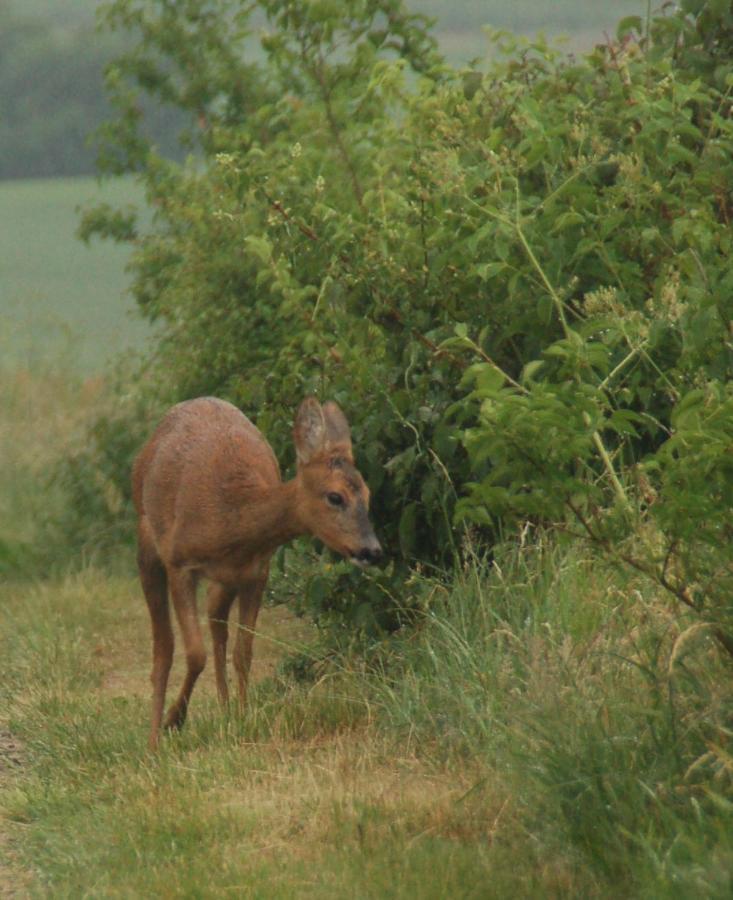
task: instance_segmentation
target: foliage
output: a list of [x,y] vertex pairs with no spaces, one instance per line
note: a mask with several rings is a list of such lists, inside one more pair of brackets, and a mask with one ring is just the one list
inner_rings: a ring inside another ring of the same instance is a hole
[[[408,261],[412,270],[423,264],[425,230],[417,199],[405,200],[396,189],[395,167],[409,166],[411,149],[393,114],[405,93],[403,67],[408,61],[415,70],[435,69],[439,61],[420,18],[408,16],[397,2],[352,3],[350,17],[321,3],[297,11],[290,3],[266,5],[273,32],[262,41],[268,60],[267,78],[242,50],[228,54],[232,65],[202,93],[200,74],[218,70],[223,51],[210,35],[247,45],[246,19],[240,10],[233,30],[223,27],[233,11],[228,3],[191,3],[172,33],[164,10],[153,4],[112,3],[107,15],[136,25],[143,33],[135,58],[119,64],[155,91],[176,92],[202,125],[200,145],[210,162],[208,170],[180,169],[160,159],[136,133],[127,141],[114,134],[127,168],[144,167],[145,184],[161,225],[140,244],[134,259],[136,299],[146,314],[163,325],[153,378],[169,401],[206,392],[231,398],[255,419],[283,459],[290,452],[289,421],[298,398],[309,392],[329,394],[351,415],[360,467],[375,495],[373,514],[392,547],[401,546],[404,561],[413,560],[424,543],[448,553],[453,542],[450,512],[454,493],[444,459],[461,452],[440,418],[452,396],[440,397],[455,363],[441,358],[430,332],[440,326],[428,308],[439,309],[436,284],[424,309],[428,273],[412,272],[406,285],[401,269]],[[338,566],[324,586],[323,575],[310,586],[309,602],[326,614],[331,605],[371,631],[394,624],[400,610],[386,599],[384,579],[363,583],[369,595],[342,605],[355,576]],[[196,70],[179,63],[178,54],[187,51],[186,35],[203,16],[207,27],[196,36]],[[170,78],[154,65],[171,33],[178,36]],[[96,212],[85,228],[120,236],[116,222]],[[408,259],[397,254],[406,237],[398,225],[385,229],[393,210],[409,229]],[[122,92],[122,122],[133,123],[134,93]],[[410,292],[398,299],[396,276]],[[450,317],[445,310],[442,335],[450,333]],[[417,399],[421,410],[417,419],[411,413]]]
[[[707,6],[696,23],[682,16],[654,24],[655,52],[631,42],[590,57],[590,66],[572,76],[572,98],[558,84],[542,83],[542,103],[527,97],[513,114],[543,136],[517,152],[511,166],[524,174],[492,192],[482,204],[488,234],[501,233],[509,248],[503,264],[490,270],[495,289],[518,309],[534,309],[548,322],[544,338],[505,373],[486,360],[473,366],[467,378],[479,422],[463,438],[479,477],[460,506],[464,514],[481,522],[531,517],[555,521],[647,575],[704,618],[720,625],[719,640],[731,652],[730,628],[731,438],[731,272],[729,268],[733,133],[730,98],[733,69],[710,68],[697,37],[701,19],[711,24]],[[664,38],[674,34],[672,55],[662,52]],[[705,43],[717,54],[719,45],[703,30]],[[538,335],[537,318],[521,331]],[[526,149],[542,150],[533,166]],[[471,343],[462,331],[456,341]]]
[[497,548],[490,568],[473,559],[444,594],[437,597],[420,633],[399,642],[386,677],[375,679],[389,730],[456,772],[478,758],[511,789],[513,811],[523,810],[527,827],[538,847],[555,845],[563,857],[571,845],[578,852],[577,865],[594,873],[598,894],[659,897],[726,896],[731,884],[730,823],[731,772],[729,764],[730,667],[710,641],[710,628],[695,621],[694,615],[671,616],[663,590],[652,591],[638,573],[622,572],[575,544],[567,548],[540,531],[522,548],[513,543]]
[[[96,213],[83,229],[136,241],[134,294],[147,317],[159,323],[161,338],[150,374],[159,401],[211,392],[231,398],[255,418],[283,458],[289,451],[288,421],[297,398],[308,392],[334,397],[351,414],[359,465],[374,491],[374,516],[393,560],[382,578],[358,581],[339,566],[312,579],[307,601],[319,613],[375,633],[403,621],[400,585],[409,566],[449,564],[461,547],[465,520],[490,537],[525,517],[558,523],[649,574],[681,600],[717,622],[723,613],[725,559],[716,550],[729,527],[725,503],[730,309],[731,75],[707,64],[727,37],[722,19],[717,42],[697,29],[712,5],[652,20],[626,19],[618,39],[581,60],[566,59],[544,44],[495,38],[508,59],[481,71],[454,72],[438,58],[425,23],[394,0],[297,4],[268,0],[253,5],[267,18],[259,57],[252,51],[252,7],[223,0],[191,0],[172,22],[168,6],[151,0],[116,0],[107,6],[108,21],[139,29],[137,48],[111,70],[121,113],[111,152],[112,167],[140,171],[157,218],[153,232],[141,237],[132,223]],[[135,83],[195,114],[205,166],[180,167],[163,161],[137,131]],[[623,541],[633,532],[641,545],[628,554]]]

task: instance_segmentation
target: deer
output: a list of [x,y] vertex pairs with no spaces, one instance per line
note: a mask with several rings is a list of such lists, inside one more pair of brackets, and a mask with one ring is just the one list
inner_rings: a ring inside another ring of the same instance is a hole
[[[223,708],[230,704],[226,664],[229,614],[234,601],[238,601],[238,627],[231,658],[236,675],[240,709],[246,705],[254,632],[274,550],[298,536],[309,534],[356,564],[363,567],[378,561],[383,553],[369,518],[370,492],[354,462],[349,423],[337,404],[306,397],[297,410],[292,432],[296,451],[296,475],[283,482],[275,453],[258,428],[234,405],[213,397],[201,397],[172,406],[138,454],[132,468],[133,501],[137,515],[137,564],[152,627],[152,707],[148,747],[157,751],[162,730],[181,729],[186,719],[191,695],[207,657],[198,616],[197,587],[202,578],[207,581],[206,608],[212,644],[217,694]],[[166,690],[174,653],[174,638],[169,599],[173,607],[185,647],[186,671],[182,688],[163,721]]]

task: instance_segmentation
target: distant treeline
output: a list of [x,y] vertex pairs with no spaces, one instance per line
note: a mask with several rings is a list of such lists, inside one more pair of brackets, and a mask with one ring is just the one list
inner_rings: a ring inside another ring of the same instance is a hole
[[[93,26],[96,0],[86,0],[70,5],[64,0],[29,0],[25,3],[0,1],[0,179],[87,174],[95,172],[95,151],[89,138],[110,116],[103,80],[104,66],[124,48],[122,36],[96,33]],[[458,0],[450,5],[441,0],[413,0],[407,5],[436,19],[438,39],[442,32],[471,34],[474,48],[477,28],[484,23],[520,31],[572,32],[595,29],[600,33],[616,16],[641,11],[643,0],[620,0],[610,15],[605,0],[554,0],[550,2],[518,0],[509,7],[501,0]],[[145,120],[157,144],[173,155],[180,154],[175,137],[179,132],[180,116],[168,108],[146,108]],[[447,53],[457,52],[452,42]]]
[[[104,67],[123,47],[120,37],[99,34],[87,25],[60,26],[49,20],[25,18],[0,4],[0,179],[90,174],[95,171],[95,150],[91,143],[91,134],[111,115],[104,91]],[[173,147],[173,140],[165,137],[176,132],[171,111],[160,109],[151,111],[146,117],[152,133],[159,137],[161,144]]]

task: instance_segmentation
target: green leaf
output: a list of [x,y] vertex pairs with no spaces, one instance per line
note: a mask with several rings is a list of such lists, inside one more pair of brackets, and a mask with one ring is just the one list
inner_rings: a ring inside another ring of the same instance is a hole
[[541,370],[544,365],[544,360],[532,360],[525,365],[521,374],[521,382],[524,383],[531,381],[536,373]]
[[632,31],[640,35],[643,33],[644,25],[641,17],[637,15],[633,15],[622,18],[618,24],[616,31],[617,38],[621,40]]
[[672,413],[672,424],[675,429],[679,431],[683,430],[697,424],[700,413],[704,407],[706,395],[704,390],[700,389],[693,389],[683,396],[681,400],[676,405]]
[[561,214],[555,221],[553,226],[550,231],[551,235],[571,227],[585,223],[585,217],[577,211],[572,210]]
[[508,268],[507,263],[499,261],[482,264],[476,267],[476,271],[482,281],[487,281],[494,278]]
[[265,236],[249,235],[245,238],[244,242],[250,252],[258,258],[261,263],[266,264],[270,262],[272,257],[272,244]]

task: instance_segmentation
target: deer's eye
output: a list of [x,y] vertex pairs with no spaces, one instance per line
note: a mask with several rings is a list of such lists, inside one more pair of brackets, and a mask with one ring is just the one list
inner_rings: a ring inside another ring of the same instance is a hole
[[331,506],[339,508],[345,506],[345,500],[343,496],[339,493],[335,492],[329,492],[326,496],[327,501]]

